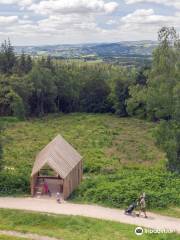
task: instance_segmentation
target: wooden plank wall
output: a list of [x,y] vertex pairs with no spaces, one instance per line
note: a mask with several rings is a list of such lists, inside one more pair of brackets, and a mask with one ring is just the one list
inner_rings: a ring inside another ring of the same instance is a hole
[[35,192],[35,188],[38,174],[36,174],[32,177],[31,178],[31,192],[32,198],[34,196]]
[[82,161],[80,161],[77,166],[75,166],[73,170],[70,173],[64,180],[63,193],[63,198],[66,199],[70,196],[70,195],[78,186],[81,182],[82,181],[83,169],[82,165]]

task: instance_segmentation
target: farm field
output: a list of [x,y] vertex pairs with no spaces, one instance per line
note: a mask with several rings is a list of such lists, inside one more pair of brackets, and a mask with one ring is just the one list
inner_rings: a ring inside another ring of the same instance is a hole
[[1,195],[16,194],[29,194],[29,179],[32,167],[36,154],[51,140],[59,133],[78,150],[84,158],[84,178],[83,182],[77,191],[71,196],[71,200],[76,202],[95,203],[112,207],[124,207],[128,205],[138,197],[141,192],[146,192],[148,204],[148,208],[153,209],[161,208],[165,209],[170,206],[180,206],[180,190],[178,187],[180,183],[179,175],[168,173],[165,168],[166,158],[164,153],[156,147],[153,135],[156,125],[145,121],[132,118],[120,118],[116,116],[107,114],[84,114],[76,113],[67,115],[52,115],[39,119],[31,119],[27,121],[18,121],[12,118],[7,118],[1,119],[7,127],[3,134],[4,144],[4,152],[5,174],[1,176]]
[[[122,224],[109,221],[96,220],[83,217],[78,217],[58,215],[52,215],[32,213],[23,211],[19,211],[11,210],[0,209],[0,229],[7,230],[14,230],[19,232],[28,233],[28,232],[46,236],[53,237],[64,240],[90,240],[88,239],[100,240],[104,239],[109,240],[135,240],[140,238],[134,234],[135,226],[131,225]],[[152,239],[159,240],[175,240],[179,239],[179,235],[173,234],[145,234],[141,236],[141,240],[148,240]],[[6,238],[0,237],[0,239],[8,239],[19,240],[19,238]]]

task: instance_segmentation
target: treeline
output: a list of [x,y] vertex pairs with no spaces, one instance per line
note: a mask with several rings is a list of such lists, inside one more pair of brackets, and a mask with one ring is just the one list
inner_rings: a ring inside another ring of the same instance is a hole
[[0,54],[0,116],[15,116],[22,118],[32,116],[41,116],[48,113],[59,112],[69,113],[72,112],[86,112],[99,113],[110,112],[118,114],[120,116],[134,116],[158,122],[157,141],[165,150],[169,159],[168,168],[174,171],[180,172],[180,69],[180,41],[174,28],[168,28],[164,27],[159,32],[159,45],[154,52],[152,64],[151,68],[135,69],[129,69],[108,64],[98,64],[78,63],[67,61],[54,60],[50,57],[33,58],[23,53],[19,56],[15,55],[13,48],[10,41],[2,43]]

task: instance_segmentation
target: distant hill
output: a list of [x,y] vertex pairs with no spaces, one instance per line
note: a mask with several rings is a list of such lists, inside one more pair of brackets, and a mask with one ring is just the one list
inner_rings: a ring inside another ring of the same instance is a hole
[[91,55],[98,56],[102,57],[107,56],[113,57],[123,55],[135,55],[133,54],[142,55],[152,55],[152,52],[157,45],[157,42],[153,41],[133,41],[131,42],[107,43],[87,44],[62,45],[55,45],[33,46],[16,46],[15,49],[16,53],[20,53],[23,51],[30,54],[35,55],[47,55],[58,56],[67,58],[72,57],[80,57],[84,55]]
[[140,66],[150,64],[153,50],[156,48],[158,43],[154,41],[123,41],[125,42],[111,43],[101,43],[83,44],[65,45],[67,44],[61,45],[55,45],[33,46],[15,46],[15,51],[18,55],[23,51],[28,54],[35,56],[45,56],[50,55],[57,58],[66,59],[79,59],[85,61],[92,61],[101,60],[101,61],[113,63],[126,66]]

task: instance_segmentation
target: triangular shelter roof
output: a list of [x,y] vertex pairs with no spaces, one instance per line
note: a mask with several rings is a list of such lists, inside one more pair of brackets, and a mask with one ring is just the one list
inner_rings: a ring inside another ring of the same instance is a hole
[[81,161],[82,157],[64,138],[60,135],[59,135],[53,139],[37,156],[34,164],[31,176],[33,176],[39,172],[43,167],[43,166],[47,164],[50,167],[61,176],[62,179],[66,178],[73,168]]

